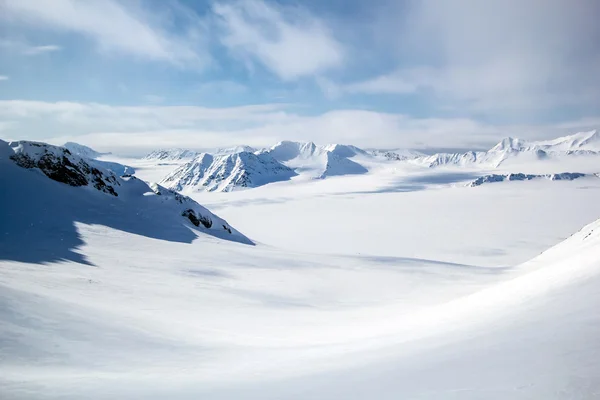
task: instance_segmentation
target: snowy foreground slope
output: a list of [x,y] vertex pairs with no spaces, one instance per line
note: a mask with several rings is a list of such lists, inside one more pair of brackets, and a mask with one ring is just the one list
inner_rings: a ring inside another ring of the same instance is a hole
[[257,248],[209,241],[197,246],[150,239],[97,225],[79,225],[79,232],[87,242],[82,248],[91,266],[68,262],[45,265],[4,262],[0,271],[0,339],[0,390],[4,398],[17,399],[140,398],[209,399],[394,399],[398,398],[469,399],[591,398],[598,390],[600,315],[600,224],[598,220],[531,261],[511,269],[497,270],[431,262],[396,261],[398,269],[374,261],[293,255],[266,248]]
[[247,238],[231,227],[224,221],[191,199],[155,184],[150,185],[132,176],[118,176],[113,171],[102,168],[91,160],[71,154],[67,149],[42,143],[23,141],[7,143],[0,140],[0,173],[3,196],[2,202],[4,235],[0,246],[0,259],[12,259],[20,261],[51,261],[63,259],[82,260],[76,249],[82,242],[74,226],[75,222],[107,225],[130,232],[151,237],[187,242],[191,242],[201,232],[233,240],[249,242]]
[[[9,158],[19,146],[1,146],[0,183],[3,188],[0,257],[0,399],[111,399],[115,398],[172,399],[537,399],[592,398],[599,392],[600,350],[600,221],[577,229],[600,216],[600,185],[593,179],[499,183],[478,188],[436,186],[439,181],[466,178],[431,169],[429,175],[407,175],[390,190],[377,189],[373,180],[391,177],[358,175],[300,183],[283,182],[235,193],[202,193],[202,198],[215,198],[210,206],[259,243],[249,246],[193,226],[142,181],[119,179],[115,196],[91,186],[74,187],[49,179],[41,171],[19,167]],[[132,183],[145,185],[144,197],[123,190]],[[520,262],[505,264],[511,254],[519,255]],[[277,238],[298,250],[282,250]],[[115,174],[101,170],[104,183]],[[323,255],[318,244],[330,251]]]

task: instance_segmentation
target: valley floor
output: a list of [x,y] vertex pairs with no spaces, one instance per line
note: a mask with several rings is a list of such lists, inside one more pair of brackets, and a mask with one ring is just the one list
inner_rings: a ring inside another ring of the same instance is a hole
[[473,188],[463,186],[471,177],[471,171],[389,169],[378,173],[313,181],[275,183],[251,190],[228,193],[196,193],[191,196],[258,243],[253,247],[204,235],[189,243],[155,239],[99,225],[75,223],[83,245],[76,249],[87,263],[60,261],[37,264],[0,260],[0,399],[110,399],[114,398],[179,399],[586,399],[600,396],[600,223],[584,226],[600,217],[600,179],[585,178],[568,182],[505,182]]

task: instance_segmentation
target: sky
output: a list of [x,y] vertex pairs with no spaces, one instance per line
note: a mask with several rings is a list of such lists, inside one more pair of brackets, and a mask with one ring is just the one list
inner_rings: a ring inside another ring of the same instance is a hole
[[487,148],[507,136],[539,140],[600,127],[600,3],[596,0],[320,0],[291,1],[259,0],[223,1],[195,0],[0,0],[0,138],[36,140],[59,144],[72,140],[105,151],[127,154],[142,153],[156,148],[177,147],[200,149],[238,145],[269,146],[281,140],[313,141],[319,144],[344,143],[371,148]]

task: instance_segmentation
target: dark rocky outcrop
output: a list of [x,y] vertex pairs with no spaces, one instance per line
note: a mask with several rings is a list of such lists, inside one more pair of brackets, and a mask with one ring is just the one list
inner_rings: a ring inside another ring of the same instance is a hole
[[521,173],[501,174],[493,174],[482,176],[476,179],[468,185],[472,187],[479,186],[483,184],[507,181],[527,181],[537,179],[560,180],[574,180],[588,176],[587,174],[581,173],[574,173],[564,172],[566,173],[548,174],[525,174]]
[[[193,209],[187,209],[182,212],[182,216],[187,217],[195,226],[199,226],[201,224],[207,229],[212,226],[212,221],[207,217],[197,214]],[[231,230],[225,225],[223,225],[224,229],[231,233]]]
[[37,149],[31,154],[27,152],[17,152],[10,157],[17,165],[28,169],[37,168],[50,178],[56,181],[77,187],[91,185],[98,190],[115,196],[119,196],[114,187],[120,185],[116,177],[110,173],[104,173],[97,168],[90,165],[85,160],[71,154],[71,152],[67,149],[34,142],[27,142],[27,145]]

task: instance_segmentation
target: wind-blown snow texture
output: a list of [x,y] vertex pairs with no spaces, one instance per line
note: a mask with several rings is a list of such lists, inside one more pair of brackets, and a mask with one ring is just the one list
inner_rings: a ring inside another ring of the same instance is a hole
[[[363,165],[369,173],[337,176],[333,179],[300,179],[319,171],[309,162],[293,179],[229,193],[197,191],[189,195],[231,221],[258,244],[252,246],[241,245],[245,238],[218,226],[220,219],[174,191],[100,168],[98,176],[87,161],[53,146],[0,142],[0,330],[0,397],[12,399],[248,399],[265,400],[296,399],[589,399],[599,394],[600,346],[600,180],[584,177],[573,180],[532,179],[522,184],[483,185],[475,190],[465,185],[483,175],[509,175],[504,164],[491,172],[470,166],[430,168],[412,161],[396,161],[348,148],[330,148],[331,154]],[[561,171],[579,171],[562,165],[572,154],[552,158]],[[519,165],[528,176],[551,174],[532,171],[539,162]],[[96,177],[114,189],[116,196],[93,186]],[[153,161],[144,160],[137,173],[152,174]],[[301,162],[300,154],[292,151],[290,159],[278,163]],[[70,175],[67,184],[48,178],[54,176]],[[307,149],[310,159],[319,151]],[[13,161],[16,154],[28,155]]]

